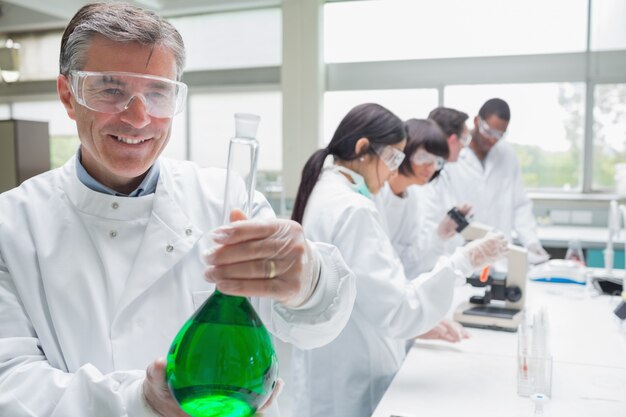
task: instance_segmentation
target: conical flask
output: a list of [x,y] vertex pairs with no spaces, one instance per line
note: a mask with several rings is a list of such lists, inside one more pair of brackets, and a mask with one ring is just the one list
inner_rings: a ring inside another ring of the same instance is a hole
[[[173,341],[167,357],[166,377],[170,390],[184,411],[193,417],[249,417],[268,400],[275,385],[278,372],[278,362],[271,336],[247,298],[222,294],[217,289],[183,326]],[[244,117],[244,122],[250,123],[251,116],[258,123],[258,116],[236,114],[237,134],[230,142],[225,195],[225,216],[229,212],[228,195],[233,165],[234,147],[243,145],[249,147],[251,165],[247,181],[248,197],[246,211],[249,218],[255,179],[258,143],[254,137],[256,125],[251,133],[240,130],[240,119]],[[245,134],[252,137],[241,136]]]

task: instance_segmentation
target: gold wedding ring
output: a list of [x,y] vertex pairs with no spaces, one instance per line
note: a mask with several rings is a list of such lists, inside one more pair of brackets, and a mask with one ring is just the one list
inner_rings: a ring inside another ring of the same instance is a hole
[[276,265],[274,261],[273,260],[269,260],[269,271],[268,278],[271,279],[275,278],[276,276]]

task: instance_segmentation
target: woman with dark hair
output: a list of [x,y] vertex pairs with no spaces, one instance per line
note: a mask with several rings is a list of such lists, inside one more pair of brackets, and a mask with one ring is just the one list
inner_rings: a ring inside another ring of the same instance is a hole
[[[407,131],[407,144],[405,148],[406,158],[400,166],[397,174],[392,176],[375,199],[376,205],[384,220],[388,234],[396,251],[402,262],[407,276],[416,276],[421,273],[432,269],[440,255],[445,254],[445,242],[456,234],[456,225],[449,216],[445,216],[434,230],[429,229],[429,236],[424,236],[424,226],[421,222],[420,203],[422,192],[422,186],[435,179],[441,171],[449,154],[448,144],[444,133],[435,121],[424,119],[409,119],[405,124]],[[470,210],[468,205],[458,207],[464,215]]]
[[[357,277],[357,296],[352,314],[342,333],[328,345],[310,350],[293,349],[294,408],[300,417],[361,417],[371,415],[404,359],[406,341],[431,329],[447,312],[451,303],[455,280],[497,258],[507,248],[503,236],[495,236],[464,246],[449,258],[443,258],[432,271],[408,280],[384,228],[382,220],[371,197],[381,189],[388,178],[402,164],[406,133],[404,123],[390,111],[377,104],[362,104],[352,109],[340,123],[328,146],[314,153],[304,167],[292,219],[302,223],[307,238],[332,244],[338,248],[347,264]],[[330,154],[334,163],[325,169],[324,162]],[[324,316],[324,311],[311,311],[312,315]]]
[[[413,277],[432,269],[441,255],[445,255],[444,242],[456,234],[456,224],[446,215],[433,232],[433,236],[424,236],[424,226],[421,221],[419,206],[422,194],[422,186],[436,178],[443,168],[445,161],[450,157],[447,138],[441,128],[434,121],[426,119],[411,119],[405,122],[407,133],[407,143],[405,147],[406,158],[399,167],[397,174],[391,176],[374,200],[385,224],[388,235],[396,252],[401,260],[406,277]],[[459,323],[444,319],[434,327],[418,337],[426,339],[440,339],[455,343],[470,336]],[[468,205],[459,208],[464,215],[470,210]]]

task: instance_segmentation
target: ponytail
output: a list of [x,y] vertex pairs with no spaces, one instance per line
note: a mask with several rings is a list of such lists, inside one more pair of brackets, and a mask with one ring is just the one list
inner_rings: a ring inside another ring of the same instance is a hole
[[291,219],[301,224],[306,206],[313,189],[316,184],[323,167],[325,159],[331,153],[327,147],[316,151],[308,160],[303,168],[301,178],[292,213]]

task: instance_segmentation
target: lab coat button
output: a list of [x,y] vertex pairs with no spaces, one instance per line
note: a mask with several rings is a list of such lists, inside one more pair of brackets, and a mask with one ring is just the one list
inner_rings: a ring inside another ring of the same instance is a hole
[[117,236],[117,232],[115,230],[111,230],[109,234],[111,238],[115,238]]
[[114,209],[118,209],[119,207],[119,203],[115,202],[113,202],[111,206]]
[[171,245],[167,245],[166,250],[168,252],[172,252],[174,249],[174,247],[170,244]]
[[191,228],[187,228],[185,231],[185,233],[187,236],[191,236],[192,235],[192,231]]

